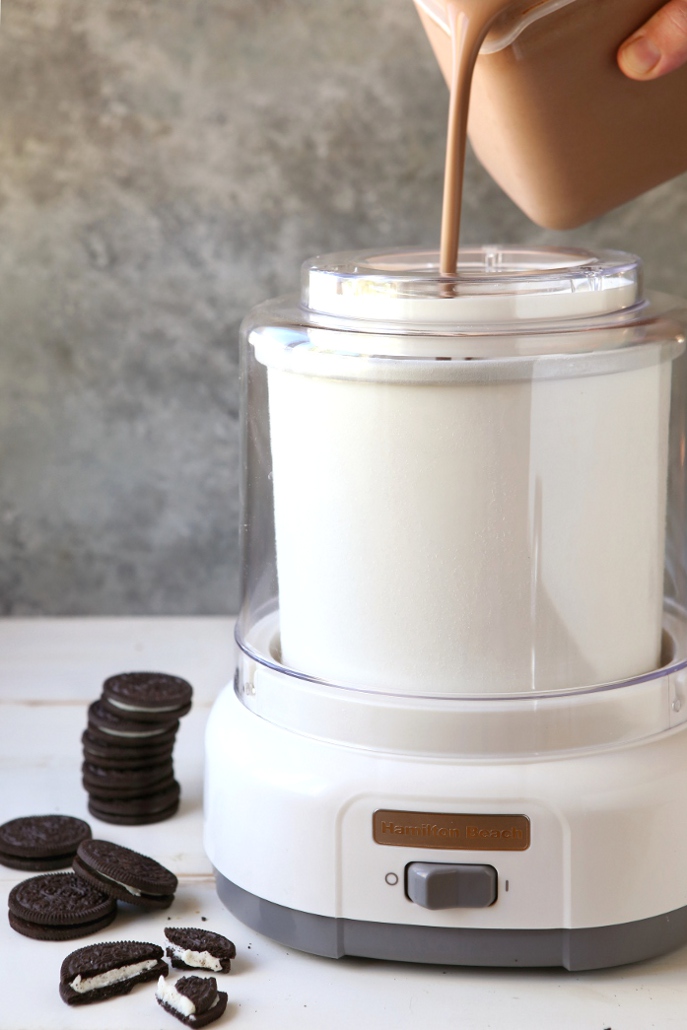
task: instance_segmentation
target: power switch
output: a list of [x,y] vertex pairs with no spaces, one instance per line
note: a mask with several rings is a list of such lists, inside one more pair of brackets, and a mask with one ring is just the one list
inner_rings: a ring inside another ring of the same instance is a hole
[[497,895],[497,873],[495,867],[484,864],[455,864],[414,862],[407,866],[406,891],[411,901],[427,909],[474,908],[488,907],[495,902]]

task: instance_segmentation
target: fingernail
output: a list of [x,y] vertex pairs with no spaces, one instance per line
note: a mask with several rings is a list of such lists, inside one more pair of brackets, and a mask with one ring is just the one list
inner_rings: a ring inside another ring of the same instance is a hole
[[646,36],[640,35],[631,40],[621,48],[621,55],[623,68],[627,73],[638,76],[645,75],[655,67],[660,59],[661,53],[657,46]]

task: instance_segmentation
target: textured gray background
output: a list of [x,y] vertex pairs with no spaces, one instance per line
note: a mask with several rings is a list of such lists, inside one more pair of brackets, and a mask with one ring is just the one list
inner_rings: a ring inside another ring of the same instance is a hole
[[[269,296],[295,288],[300,261],[320,251],[381,244],[437,243],[446,92],[409,0],[4,0],[0,33],[0,612],[17,614],[221,613],[237,607],[237,325],[248,307]],[[469,241],[570,241],[635,250],[644,256],[650,284],[687,295],[687,179],[683,178],[572,234],[547,234],[528,223],[471,159],[467,173],[465,239]]]

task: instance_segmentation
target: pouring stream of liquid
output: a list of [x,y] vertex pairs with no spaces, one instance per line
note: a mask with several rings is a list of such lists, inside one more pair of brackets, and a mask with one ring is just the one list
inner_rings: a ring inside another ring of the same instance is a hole
[[445,0],[452,41],[452,66],[445,166],[440,251],[440,271],[442,275],[455,275],[458,255],[470,88],[475,64],[482,44],[492,24],[498,15],[511,4],[513,0]]

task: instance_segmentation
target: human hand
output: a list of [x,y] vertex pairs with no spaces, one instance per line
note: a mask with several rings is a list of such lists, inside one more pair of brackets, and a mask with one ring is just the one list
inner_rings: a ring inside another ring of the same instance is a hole
[[622,71],[630,78],[643,81],[655,79],[679,67],[687,61],[687,0],[670,0],[656,14],[621,45],[618,52],[618,63]]

